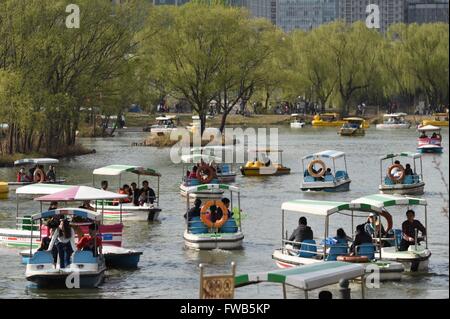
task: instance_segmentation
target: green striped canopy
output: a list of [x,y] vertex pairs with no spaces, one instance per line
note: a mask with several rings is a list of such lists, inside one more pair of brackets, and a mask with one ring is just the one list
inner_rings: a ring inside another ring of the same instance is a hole
[[419,205],[426,206],[427,202],[425,199],[408,197],[404,196],[394,195],[379,194],[375,194],[356,199],[351,202],[353,208],[363,210],[370,210],[380,212],[382,208],[401,205]]
[[331,262],[322,262],[310,265],[301,266],[288,269],[250,274],[243,274],[235,277],[235,287],[239,287],[251,284],[256,284],[262,282],[267,282],[285,284],[304,290],[311,290],[320,288],[326,286],[336,284],[342,279],[354,279],[364,275],[365,269],[361,264],[354,264],[343,262]]
[[410,152],[402,152],[400,153],[396,153],[388,154],[380,158],[381,160],[392,159],[390,158],[401,157],[407,157],[415,159],[422,157],[420,153]]
[[191,193],[204,191],[209,190],[229,190],[233,192],[240,192],[239,188],[235,186],[224,184],[202,184],[204,185],[192,186],[187,189],[187,194]]
[[96,169],[93,171],[93,175],[116,176],[120,175],[123,173],[128,172],[133,173],[138,175],[157,176],[162,176],[157,171],[149,168],[144,168],[140,166],[128,165],[110,165],[100,168]]
[[282,210],[296,212],[313,215],[326,216],[330,215],[343,210],[347,210],[351,209],[351,204],[344,202],[325,201],[305,200],[295,200],[293,201],[284,202],[281,207]]

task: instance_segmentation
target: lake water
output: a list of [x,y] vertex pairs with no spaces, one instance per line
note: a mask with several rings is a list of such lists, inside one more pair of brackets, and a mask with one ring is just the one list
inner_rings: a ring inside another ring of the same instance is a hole
[[[257,272],[277,269],[271,257],[273,250],[279,248],[281,240],[281,203],[292,199],[313,199],[347,201],[378,192],[380,177],[378,157],[393,152],[416,150],[416,130],[378,131],[371,127],[363,138],[346,138],[336,135],[336,128],[324,129],[309,128],[293,130],[288,127],[279,127],[279,146],[284,150],[283,163],[293,170],[290,175],[276,177],[252,178],[238,176],[237,181],[242,190],[241,205],[246,216],[243,221],[244,247],[241,251],[194,251],[185,249],[183,242],[185,200],[179,195],[180,165],[171,163],[168,149],[130,146],[132,142],[142,141],[146,134],[141,132],[119,132],[115,138],[95,139],[80,139],[86,147],[97,149],[95,154],[62,160],[58,168],[59,175],[68,177],[68,183],[92,185],[92,169],[112,164],[132,164],[155,168],[162,173],[160,202],[163,209],[159,221],[153,223],[141,222],[127,222],[124,231],[124,246],[144,251],[138,269],[131,271],[108,271],[105,283],[99,289],[85,290],[36,290],[24,278],[25,266],[20,264],[19,250],[0,247],[0,298],[197,298],[199,289],[199,263],[205,264],[207,273],[219,273],[228,272],[232,261],[237,262],[237,273]],[[425,274],[404,275],[401,282],[382,284],[380,288],[367,291],[367,298],[449,298],[449,220],[442,210],[446,205],[441,196],[448,198],[447,191],[433,160],[439,162],[447,183],[449,175],[448,160],[449,144],[448,128],[443,128],[444,155],[423,155],[424,178],[426,183],[424,196],[428,202],[428,217],[429,247],[432,252],[429,272]],[[301,158],[305,155],[327,149],[346,151],[348,169],[352,180],[350,193],[320,194],[299,191],[302,174]],[[280,286],[266,284],[236,289],[236,298],[282,298],[282,290]],[[16,206],[13,194],[9,201],[0,201],[0,227],[14,227]],[[323,235],[323,220],[317,217],[309,217],[308,221],[318,237]],[[345,218],[332,219],[333,229],[343,226],[347,233],[351,233],[350,220]],[[0,168],[0,180],[13,180],[16,172],[11,168]],[[404,209],[391,210],[394,217],[394,227],[399,227],[404,218]],[[28,212],[39,211],[39,204],[31,202],[23,202],[20,207]],[[289,232],[295,229],[299,215],[294,214],[288,218]],[[288,298],[303,298],[303,294],[294,289],[288,288]],[[418,208],[416,217],[423,220],[423,212]]]

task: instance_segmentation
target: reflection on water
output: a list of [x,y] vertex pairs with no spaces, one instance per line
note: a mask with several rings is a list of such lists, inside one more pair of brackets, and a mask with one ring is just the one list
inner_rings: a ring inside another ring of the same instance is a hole
[[[198,295],[199,275],[198,263],[204,263],[206,273],[230,272],[230,262],[237,262],[237,273],[266,271],[277,268],[270,255],[281,243],[281,221],[280,206],[282,202],[294,199],[336,200],[346,201],[377,192],[380,177],[378,157],[388,153],[402,151],[414,151],[416,146],[416,134],[415,130],[380,131],[370,128],[364,138],[347,138],[338,136],[335,129],[318,129],[308,128],[294,131],[285,126],[279,130],[279,146],[284,150],[282,162],[293,170],[290,175],[277,177],[253,178],[238,177],[237,182],[241,187],[242,193],[241,204],[246,216],[243,221],[244,249],[239,251],[196,251],[184,249],[183,241],[185,201],[178,193],[181,170],[180,166],[170,163],[169,149],[130,147],[131,143],[142,139],[145,134],[138,132],[119,132],[115,138],[95,139],[82,139],[83,145],[98,150],[96,154],[63,160],[58,167],[58,173],[68,178],[70,184],[92,185],[92,169],[111,164],[133,164],[156,168],[162,173],[161,186],[161,205],[163,209],[158,223],[128,222],[124,230],[124,246],[144,251],[138,269],[131,271],[109,270],[105,283],[100,288],[91,290],[36,290],[24,278],[25,265],[21,265],[17,249],[0,248],[0,297],[25,298],[190,298]],[[368,298],[433,298],[448,297],[449,219],[441,213],[445,204],[440,195],[445,190],[439,174],[432,163],[433,157],[440,161],[445,177],[449,175],[448,164],[449,139],[448,130],[443,129],[444,155],[423,155],[425,187],[425,197],[428,201],[429,244],[433,254],[430,261],[430,271],[428,275],[404,275],[401,283],[382,283],[382,288],[368,291]],[[327,149],[346,151],[349,174],[352,180],[350,192],[337,194],[300,192],[301,160],[304,155]],[[282,298],[282,288],[276,285],[264,284],[241,288],[236,291],[236,298]],[[7,201],[0,201],[0,227],[13,227],[16,205],[13,196]],[[343,226],[347,233],[351,233],[350,218],[337,215],[332,221],[331,231]],[[309,216],[308,222],[317,237],[322,237],[324,232],[323,219]],[[0,180],[13,180],[16,174],[12,168],[0,168]],[[39,205],[31,201],[23,201],[20,207],[28,212],[39,210]],[[394,227],[399,227],[404,217],[404,210],[392,211],[394,218]],[[288,231],[292,231],[297,225],[298,215],[288,215]],[[303,293],[289,287],[287,292],[288,298],[304,298]],[[135,181],[132,175],[122,179],[122,183]],[[118,180],[110,179],[111,188],[118,184]],[[358,297],[359,287],[354,286],[354,296]],[[331,287],[331,291],[337,295],[338,287]],[[418,219],[424,215],[418,211]]]

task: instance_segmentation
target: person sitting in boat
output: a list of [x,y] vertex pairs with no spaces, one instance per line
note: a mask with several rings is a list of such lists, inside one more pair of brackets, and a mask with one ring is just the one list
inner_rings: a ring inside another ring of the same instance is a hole
[[333,176],[331,169],[332,168],[327,168],[325,172],[324,176]]
[[422,131],[422,132],[419,138],[423,139],[428,138],[428,137],[425,131]]
[[93,223],[89,225],[88,235],[83,235],[83,237],[78,241],[77,245],[77,249],[83,251],[91,251],[93,252],[93,256],[95,257],[102,253],[102,240],[101,236],[98,232],[98,225],[95,223]]
[[49,169],[46,174],[46,179],[51,182],[56,182],[56,176],[55,169],[53,165],[51,165],[50,164]]
[[121,202],[124,203],[129,203],[131,202],[130,191],[130,186],[128,184],[124,184],[122,188],[119,190],[119,194],[126,195],[129,197],[127,198],[121,199]]
[[348,236],[347,235],[344,230],[343,228],[338,228],[340,229],[337,229],[336,235],[334,238],[336,242],[336,245],[346,245],[353,240],[352,239],[352,238]]
[[185,220],[186,219],[188,218],[188,221],[192,220],[192,218],[196,217],[200,217],[201,213],[201,209],[202,203],[201,199],[197,198],[196,198],[194,202],[194,206],[187,211],[184,215]]
[[[225,207],[227,208],[228,218],[232,218],[233,217],[233,213],[231,212],[229,208],[230,206],[230,200],[227,198],[222,198],[222,200],[221,200]],[[221,219],[223,215],[222,209],[218,208],[218,219]]]
[[75,233],[70,224],[69,220],[65,219],[62,219],[58,227],[55,231],[52,236],[52,241],[51,239],[50,247],[56,247],[58,253],[60,264],[60,269],[62,269],[69,265],[70,265],[70,259],[72,254],[76,249],[75,242],[74,244]]
[[[408,209],[406,213],[407,220],[402,223],[402,239],[400,243],[399,251],[407,251],[410,245],[415,245],[416,241],[416,232],[420,231],[422,236],[426,236],[426,230],[424,226],[423,226],[421,222],[415,219],[415,213],[413,209]],[[417,238],[417,243],[421,244],[420,243],[420,238]]]
[[363,224],[356,226],[356,235],[354,240],[350,248],[350,255],[353,256],[356,254],[356,247],[360,246],[361,244],[368,243],[372,243],[372,237],[365,231],[365,227],[364,224]]
[[412,169],[410,164],[406,164],[405,167],[405,176],[410,175],[414,175],[414,173]]
[[89,200],[85,200],[81,206],[79,206],[79,208],[88,210],[95,211],[95,208],[92,206],[91,205]]
[[30,179],[25,172],[25,168],[23,167],[22,167],[17,174],[17,182],[29,182],[30,180]]
[[364,225],[364,229],[366,233],[367,233],[373,238],[379,238],[380,236],[380,230],[381,232],[381,237],[383,237],[387,234],[383,226],[379,221],[377,215],[373,213],[370,213],[367,221]]
[[137,183],[133,182],[132,184],[131,182],[131,187],[130,191],[132,195],[132,201],[135,206],[139,206],[140,191],[138,187],[137,188]]
[[197,178],[197,174],[198,166],[194,165],[196,166],[193,166],[192,171],[191,170],[189,177],[188,175],[188,179],[195,179]]
[[48,210],[54,210],[58,209],[58,202],[54,201],[50,203]]
[[[308,226],[307,225],[307,221],[306,217],[300,217],[299,219],[298,226],[293,232],[291,236],[289,237],[289,241],[292,241],[297,243],[301,243],[305,240],[312,240],[313,238],[313,233],[312,229]],[[293,247],[297,249],[300,249],[300,244],[294,244]]]
[[109,190],[108,189],[108,181],[105,180],[101,182],[101,189],[105,191]]
[[146,203],[148,203],[153,204],[155,199],[156,199],[156,195],[153,189],[149,187],[149,182],[147,181],[143,181],[142,186],[143,186],[141,190],[140,189],[139,205],[142,206]]

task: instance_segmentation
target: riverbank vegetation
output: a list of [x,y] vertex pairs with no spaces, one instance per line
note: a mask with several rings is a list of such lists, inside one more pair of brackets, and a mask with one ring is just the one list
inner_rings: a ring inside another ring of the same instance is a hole
[[[222,131],[226,124],[237,124],[236,110],[243,115],[249,109],[260,114],[273,112],[272,108],[279,102],[296,103],[300,97],[314,105],[317,112],[334,108],[346,116],[360,103],[385,106],[391,100],[401,100],[411,106],[422,100],[433,107],[448,105],[448,59],[449,49],[448,24],[393,25],[386,34],[365,27],[362,22],[349,25],[339,21],[323,25],[313,30],[285,33],[266,20],[252,18],[246,10],[223,5],[219,0],[213,4],[197,1],[181,6],[153,6],[146,0],[132,0],[116,5],[100,0],[77,0],[81,12],[80,29],[68,29],[65,24],[67,0],[5,0],[0,3],[0,122],[9,125],[0,136],[0,152],[2,156],[23,153],[51,154],[56,151],[76,146],[77,133],[92,124],[92,134],[96,136],[97,115],[108,119],[113,114],[117,121],[133,102],[147,111],[154,111],[155,105],[168,98],[189,104],[200,117],[202,131],[206,126],[206,117],[213,105],[218,119],[217,127]],[[103,123],[100,135],[104,135],[109,123]],[[242,123],[247,123],[248,118],[242,116]]]

